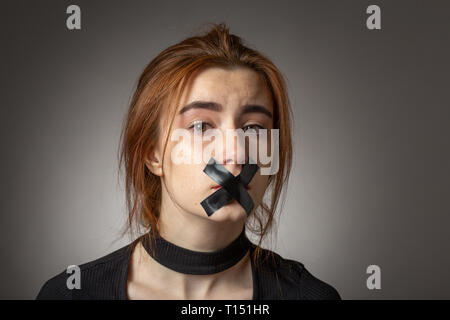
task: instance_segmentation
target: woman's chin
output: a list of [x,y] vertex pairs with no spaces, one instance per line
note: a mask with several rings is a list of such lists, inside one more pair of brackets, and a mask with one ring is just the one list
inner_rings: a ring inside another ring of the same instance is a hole
[[230,222],[236,222],[241,221],[246,219],[247,217],[246,213],[242,206],[235,200],[233,200],[227,204],[216,211],[210,216],[208,217],[205,212],[205,217],[211,220],[219,222],[227,221]]

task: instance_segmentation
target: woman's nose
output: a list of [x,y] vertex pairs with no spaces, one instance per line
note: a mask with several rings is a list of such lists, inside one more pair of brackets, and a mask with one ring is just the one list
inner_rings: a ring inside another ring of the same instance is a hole
[[246,153],[245,136],[244,138],[243,133],[235,129],[229,129],[225,130],[222,153],[221,159],[215,159],[223,165],[231,172],[235,175],[239,173],[239,171],[242,166],[246,161],[248,155]]

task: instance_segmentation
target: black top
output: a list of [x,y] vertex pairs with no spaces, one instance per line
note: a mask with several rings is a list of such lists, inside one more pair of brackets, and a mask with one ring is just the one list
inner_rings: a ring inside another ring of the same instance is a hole
[[[44,283],[36,299],[52,299],[63,300],[80,299],[84,300],[91,299],[114,300],[112,299],[127,300],[127,281],[132,248],[129,244],[103,257],[79,266],[81,275],[81,289],[67,289],[66,281],[70,275],[65,270]],[[260,268],[255,268],[253,258],[251,262],[253,282],[253,300],[272,300],[289,299],[296,300],[300,299],[311,300],[340,300],[341,298],[337,290],[330,285],[316,278],[306,269],[302,263],[293,260],[285,259],[273,252],[275,259],[264,259],[270,250],[262,248]],[[250,249],[252,255],[256,245],[251,242]]]

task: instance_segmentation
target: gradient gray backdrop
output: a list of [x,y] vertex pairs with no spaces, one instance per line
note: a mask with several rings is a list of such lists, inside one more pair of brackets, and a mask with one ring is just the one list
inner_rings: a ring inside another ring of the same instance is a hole
[[[117,184],[117,151],[121,127],[136,80],[146,64],[162,50],[192,34],[203,22],[226,22],[232,31],[273,60],[287,78],[295,119],[295,159],[286,204],[280,219],[278,234],[266,246],[285,257],[301,261],[317,277],[335,286],[344,299],[384,299],[450,298],[449,187],[450,176],[449,127],[450,21],[449,1],[69,1],[13,1],[1,2],[1,169],[0,298],[34,299],[43,282],[71,265],[83,263],[107,254],[129,242],[128,237],[115,241],[125,218],[123,183]],[[366,9],[371,3],[381,6],[382,30],[370,31],[365,27]],[[77,3],[81,8],[82,30],[70,31],[66,28],[66,6]],[[372,264],[381,266],[381,290],[368,290],[366,286],[366,267]]]

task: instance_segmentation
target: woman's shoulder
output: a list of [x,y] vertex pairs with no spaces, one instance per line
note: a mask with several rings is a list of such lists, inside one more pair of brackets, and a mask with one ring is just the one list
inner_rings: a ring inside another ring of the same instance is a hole
[[126,281],[131,243],[104,256],[77,266],[70,266],[45,282],[41,288],[36,298],[39,300],[44,299],[61,300],[84,299],[118,299],[124,294],[121,282]]
[[260,280],[260,298],[267,299],[290,299],[313,300],[341,300],[341,297],[337,290],[330,284],[318,278],[311,273],[302,262],[296,260],[285,258],[273,251],[263,248],[260,256],[261,266],[259,274]]

